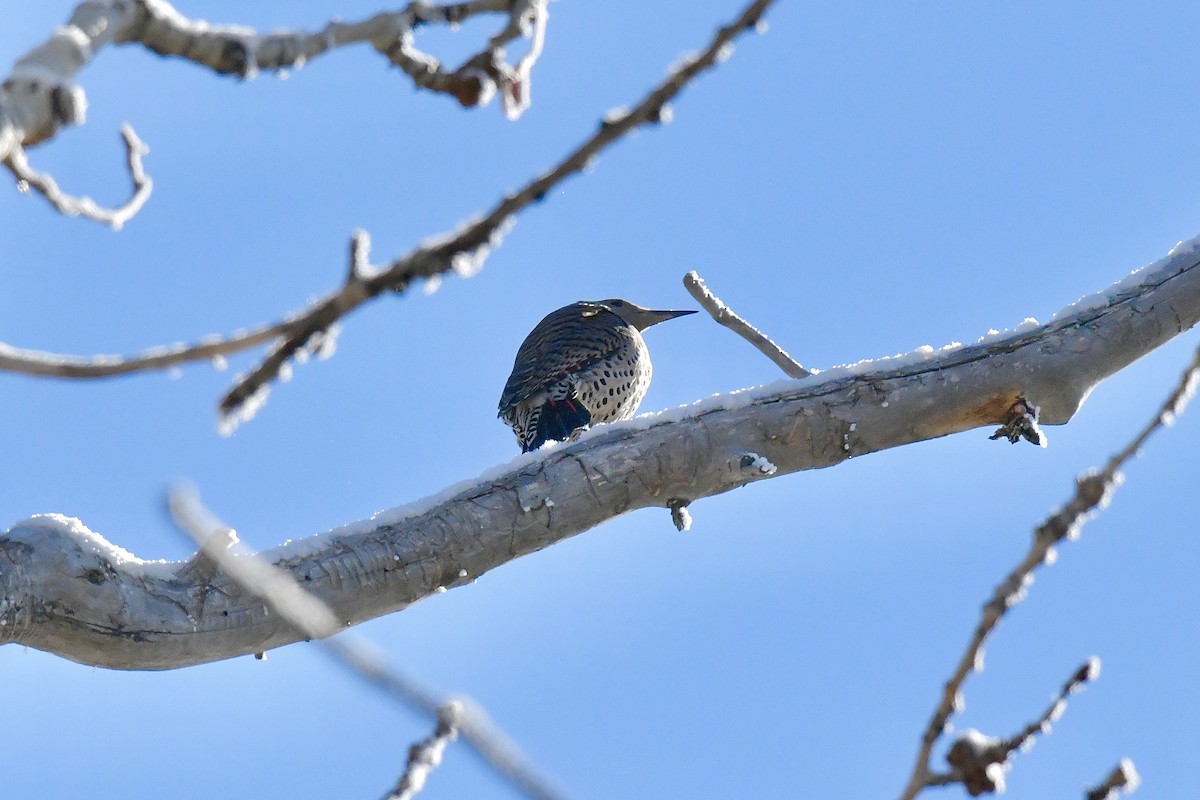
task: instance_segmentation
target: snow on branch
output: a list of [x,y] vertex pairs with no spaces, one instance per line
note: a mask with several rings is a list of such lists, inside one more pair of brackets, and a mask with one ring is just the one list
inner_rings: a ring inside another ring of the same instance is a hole
[[[1042,565],[1052,565],[1057,559],[1057,546],[1065,540],[1077,540],[1084,524],[1096,510],[1107,506],[1110,496],[1122,482],[1121,467],[1135,455],[1155,431],[1172,422],[1183,410],[1200,380],[1200,348],[1195,355],[1175,388],[1154,417],[1142,427],[1124,448],[1109,458],[1102,470],[1088,472],[1077,479],[1075,492],[1066,505],[1052,514],[1036,528],[1028,551],[1017,566],[996,586],[990,599],[983,607],[981,617],[962,656],[943,688],[936,708],[923,734],[915,765],[901,799],[912,800],[926,787],[962,781],[973,796],[985,791],[1002,791],[1003,781],[991,767],[1000,768],[1011,753],[1022,745],[1042,723],[1030,727],[1020,736],[1006,742],[992,741],[979,748],[969,769],[966,761],[950,764],[957,770],[947,775],[934,775],[929,766],[930,755],[953,716],[963,710],[962,687],[971,674],[982,670],[985,644],[1003,617],[1026,596],[1035,571]],[[1086,681],[1091,675],[1086,664],[1064,688],[1063,697],[1076,685]],[[1195,324],[1197,316],[1188,314],[1174,321],[1180,331]],[[1097,333],[1097,328],[1078,318],[1076,330],[1085,336]],[[1184,252],[1188,260],[1197,260],[1194,239],[1192,245],[1177,247],[1173,253]],[[1152,312],[1151,308],[1135,303],[1131,313]],[[1165,311],[1171,312],[1171,301],[1167,301]],[[977,792],[971,786],[986,787]]]
[[[86,0],[75,8],[69,20],[45,41],[22,56],[0,85],[0,161],[13,173],[23,190],[34,189],[62,213],[90,218],[118,228],[138,212],[150,194],[151,183],[141,170],[140,158],[145,148],[127,125],[123,130],[134,187],[133,197],[118,209],[104,209],[88,198],[75,198],[63,193],[51,176],[35,171],[29,164],[24,150],[54,137],[65,126],[84,124],[88,100],[74,77],[108,44],[137,44],[160,55],[186,59],[220,73],[249,78],[261,71],[283,72],[298,69],[310,60],[339,47],[368,43],[406,74],[419,87],[454,97],[464,107],[483,106],[499,92],[506,116],[515,120],[529,105],[531,72],[543,48],[548,13],[546,0],[479,0],[442,4],[414,0],[398,12],[381,12],[359,22],[333,21],[317,32],[283,31],[264,35],[243,26],[218,26],[185,17],[165,0]],[[455,25],[480,14],[504,15],[505,23],[479,52],[451,70],[415,46],[414,31],[422,25]],[[530,40],[529,51],[514,65],[505,60],[504,48],[519,37]]]
[[1126,758],[1121,760],[1099,785],[1089,790],[1085,796],[1085,800],[1114,800],[1121,795],[1133,793],[1140,785],[1141,779],[1132,760]]
[[694,270],[684,275],[683,282],[685,287],[689,292],[716,321],[744,338],[784,371],[790,377],[798,379],[808,377],[811,373],[796,361],[772,340],[729,308],[726,304],[707,287],[703,279]]
[[[835,368],[817,375],[710,398],[672,411],[595,427],[574,441],[522,455],[444,493],[259,554],[330,608],[341,628],[403,609],[441,591],[469,583],[493,568],[569,538],[630,510],[684,505],[755,482],[835,465],[851,457],[1003,422],[1019,397],[1039,407],[1042,424],[1066,424],[1097,383],[1200,321],[1200,240],[1192,240],[1155,264],[1065,309],[1046,325],[1029,323],[1005,335],[990,333],[978,342]],[[0,536],[0,642],[26,645],[84,663],[120,669],[166,669],[261,652],[300,640],[304,636],[224,571],[197,557],[181,563],[143,561],[71,518],[44,514],[19,523]],[[1113,489],[1119,468],[1154,429],[1181,411],[1194,371],[1156,419],[1100,472],[1080,479],[1075,499],[1039,527],[1030,555],[997,589],[969,651],[929,725],[913,779],[919,788],[928,779],[928,755],[953,711],[957,689],[978,663],[976,655],[1008,603],[1019,598],[1023,582]]]

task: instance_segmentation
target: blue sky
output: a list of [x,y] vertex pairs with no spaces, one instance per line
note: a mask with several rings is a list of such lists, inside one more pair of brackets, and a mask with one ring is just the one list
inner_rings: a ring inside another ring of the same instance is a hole
[[[411,501],[509,460],[516,446],[494,409],[521,337],[547,312],[576,299],[621,296],[656,307],[694,307],[679,280],[690,269],[806,365],[819,368],[959,341],[1054,313],[1200,232],[1199,108],[1190,53],[1200,11],[1194,3],[779,4],[766,33],[741,39],[731,60],[684,93],[671,125],[635,134],[525,215],[478,276],[374,303],[346,320],[335,358],[303,366],[233,438],[216,435],[214,406],[233,375],[255,361],[84,384],[0,375],[0,528],[37,512],[64,512],[144,558],[186,558],[191,548],[162,516],[163,487],[186,476],[251,546],[268,547]],[[677,534],[664,510],[641,510],[361,629],[408,672],[474,698],[576,797],[890,797],[901,791],[933,703],[995,582],[1023,555],[1032,528],[1155,411],[1198,343],[1189,332],[1101,385],[1069,426],[1049,429],[1049,449],[989,442],[983,429],[873,455],[831,469],[775,479],[693,505],[694,529]],[[529,112],[519,122],[420,92],[367,48],[340,50],[288,77],[238,82],[132,48],[106,49],[82,74],[90,120],[30,154],[69,189],[112,202],[125,192],[117,128],[129,120],[149,144],[155,195],[122,233],[56,215],[38,198],[0,191],[0,342],[55,351],[123,353],[275,320],[340,282],[350,230],[369,229],[381,261],[451,228],[550,165],[592,131],[606,109],[631,103],[739,7],[707,0],[676,8],[557,1]],[[1009,775],[1009,797],[1076,796],[1126,755],[1139,765],[1147,796],[1184,797],[1194,786],[1188,743],[1195,737],[1197,617],[1194,463],[1200,423],[1187,413],[1131,466],[1113,502],[1039,579],[990,645],[986,671],[968,684],[962,726],[1008,736],[1034,717],[1084,658],[1099,655],[1105,671]],[[303,644],[269,654],[160,674],[106,672],[12,646],[0,649],[10,695],[5,707],[8,796],[378,797],[395,778],[410,742],[428,733],[428,721],[390,706]],[[644,411],[778,379],[775,366],[700,314],[648,332],[657,372]],[[186,2],[183,14],[271,29],[367,16],[380,6],[352,0],[338,4]],[[0,61],[8,65],[68,17],[70,3],[3,3]],[[511,792],[456,745],[423,797],[507,797]],[[495,23],[485,21],[417,40],[452,61],[474,50]]]

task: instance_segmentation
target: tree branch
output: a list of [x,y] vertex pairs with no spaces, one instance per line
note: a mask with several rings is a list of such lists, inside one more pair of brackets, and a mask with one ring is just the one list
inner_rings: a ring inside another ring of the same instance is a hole
[[804,368],[772,340],[733,311],[707,287],[703,279],[694,270],[684,275],[683,282],[686,289],[718,323],[728,328],[746,340],[782,369],[787,376],[798,379],[807,377],[813,373]]
[[773,0],[754,0],[728,25],[719,29],[705,50],[681,63],[631,111],[608,115],[596,132],[549,170],[502,199],[490,212],[461,226],[456,232],[431,239],[367,278],[348,280],[339,291],[326,296],[295,316],[296,326],[268,355],[257,368],[239,380],[218,405],[225,426],[250,416],[242,407],[252,398],[262,401],[265,388],[276,379],[283,365],[315,336],[364,303],[386,292],[403,293],[418,279],[431,279],[452,271],[465,275],[475,274],[515,221],[515,215],[546,196],[549,190],[568,177],[587,168],[601,151],[641,125],[662,122],[667,104],[700,74],[716,65],[728,54],[732,41],[745,30],[754,29]]
[[114,230],[119,230],[140,211],[152,192],[153,182],[145,173],[141,158],[150,151],[129,124],[122,126],[122,138],[126,149],[127,165],[132,185],[131,197],[122,205],[111,209],[103,207],[89,197],[77,197],[64,193],[51,175],[37,171],[30,165],[24,148],[20,146],[13,147],[3,162],[18,181],[18,186],[22,191],[35,190],[62,213],[68,216],[81,216],[107,225]]
[[[601,151],[641,125],[663,122],[668,115],[667,106],[691,81],[726,57],[733,40],[745,30],[754,29],[773,0],[753,0],[731,24],[719,29],[706,49],[682,62],[632,110],[608,115],[592,135],[554,166],[499,202],[488,213],[461,226],[457,231],[429,239],[407,254],[380,268],[368,267],[369,235],[359,230],[351,236],[350,265],[341,288],[281,321],[246,334],[209,338],[197,344],[154,348],[139,355],[83,357],[20,349],[0,343],[0,369],[32,375],[74,378],[97,378],[165,368],[197,360],[211,359],[274,341],[274,346],[256,369],[238,379],[219,404],[221,430],[226,433],[254,414],[265,401],[268,385],[278,378],[290,360],[309,349],[328,353],[339,320],[363,304],[385,293],[404,293],[416,280],[440,278],[444,273],[474,274],[514,223],[515,215],[544,198],[555,185],[590,166]],[[435,14],[439,21],[454,22],[471,13],[511,7],[509,26],[490,42],[496,48],[516,36],[523,20],[531,18],[531,52],[516,66],[512,85],[525,87],[511,97],[511,102],[528,102],[528,73],[543,44],[546,13],[541,0],[480,0],[470,3],[432,7],[413,2],[403,14]],[[170,30],[199,30],[202,35],[250,37],[260,47],[273,37],[252,38],[251,32],[204,28],[188,22],[159,0],[142,0]],[[337,41],[356,41],[380,23],[378,17],[354,27],[331,22]],[[203,63],[211,49],[193,45],[186,51]],[[0,143],[3,139],[4,96],[0,90]],[[301,34],[277,34],[281,41]],[[277,64],[279,46],[270,51]]]
[[1122,794],[1129,794],[1135,791],[1140,785],[1140,777],[1132,760],[1125,758],[1112,770],[1102,783],[1088,791],[1085,796],[1085,800],[1112,800]]
[[[317,644],[341,666],[398,702],[438,720],[438,731],[448,727],[436,752],[438,760],[445,741],[462,733],[464,740],[500,775],[533,800],[556,800],[561,796],[473,700],[439,701],[430,690],[388,668],[381,659],[346,635],[335,637],[343,628],[330,608],[300,585],[290,573],[272,566],[241,545],[234,530],[217,519],[201,504],[194,488],[178,487],[168,494],[168,508],[175,523],[201,547],[197,554],[185,564],[184,572],[203,562],[203,579],[195,571],[189,578],[208,585],[219,571],[237,584],[242,591],[266,604],[264,609],[283,619],[298,635]],[[430,762],[435,744],[426,742],[426,760],[422,762],[415,746],[400,787],[408,777],[412,796],[423,784],[425,775],[437,762]]]
[[405,770],[395,785],[386,796],[384,800],[410,800],[423,789],[429,773],[440,764],[445,747],[457,737],[462,705],[452,702],[445,705],[439,714],[437,724],[433,733],[410,748]]
[[[1064,310],[1050,323],[984,338],[979,343],[840,367],[800,381],[787,381],[710,399],[673,411],[591,429],[574,442],[523,455],[481,476],[477,482],[262,554],[332,609],[340,625],[351,625],[404,608],[441,590],[463,585],[499,565],[576,535],[626,511],[713,496],[753,482],[837,464],[849,458],[1002,421],[1018,397],[1027,397],[1047,424],[1066,424],[1095,384],[1200,321],[1200,252],[1194,239],[1159,262]],[[46,514],[16,524],[0,537],[0,642],[19,643],[87,664],[124,669],[166,669],[270,650],[300,639],[294,628],[225,575],[174,563],[142,561],[70,518]],[[1083,478],[1075,500],[1037,529],[1036,550],[1020,569],[1031,570],[1080,522],[1080,515],[1100,502],[1126,451],[1099,474]],[[940,704],[930,728],[935,739],[949,715]],[[1007,580],[996,593],[1006,599],[1022,587]],[[1159,419],[1179,412],[1182,393]],[[977,662],[964,657],[965,675]]]
[[[1144,426],[1122,450],[1112,456],[1101,470],[1089,472],[1077,479],[1075,494],[1066,505],[1046,519],[1035,531],[1029,550],[1021,561],[995,589],[960,660],[943,688],[939,702],[923,734],[914,767],[901,799],[911,800],[925,787],[946,782],[931,772],[929,762],[932,751],[951,718],[963,708],[961,689],[970,674],[982,670],[984,647],[990,635],[1008,611],[1025,598],[1034,573],[1040,566],[1054,563],[1057,557],[1056,546],[1066,539],[1075,539],[1092,512],[1107,505],[1109,497],[1121,482],[1120,468],[1131,459],[1158,428],[1171,422],[1181,412],[1194,391],[1200,372],[1200,352],[1199,348],[1178,384],[1152,420]],[[1094,322],[1078,319],[1077,334],[1086,338],[1102,332]],[[1196,316],[1189,314],[1175,317],[1175,323],[1181,331],[1195,324]],[[1173,253],[1185,255],[1188,262],[1197,259],[1194,240],[1188,246],[1177,248]],[[1173,299],[1164,304],[1168,313],[1180,310]],[[1139,315],[1143,307],[1135,303],[1128,312]],[[1061,344],[1068,350],[1073,344],[1065,339]],[[1171,264],[1172,256],[1159,264]]]
[[[94,219],[117,228],[138,212],[150,194],[150,182],[140,170],[140,156],[145,148],[127,126],[124,132],[135,190],[129,202],[115,210],[102,209],[89,199],[63,194],[52,177],[31,169],[24,150],[54,137],[64,127],[85,122],[87,99],[74,77],[108,44],[138,44],[160,55],[183,58],[223,74],[251,77],[260,71],[290,71],[327,52],[349,44],[368,43],[408,75],[418,87],[454,97],[463,107],[486,105],[500,88],[507,117],[515,120],[528,105],[531,70],[542,50],[548,13],[546,0],[475,0],[437,5],[415,0],[401,11],[380,13],[358,23],[331,22],[318,32],[287,31],[265,34],[240,26],[218,26],[186,18],[165,0],[86,0],[76,7],[67,23],[17,61],[8,77],[0,82],[0,158],[23,186],[35,189],[62,213]],[[479,52],[454,69],[446,70],[436,58],[414,47],[414,30],[421,25],[453,25],[479,14],[506,14],[506,23]],[[521,36],[531,40],[530,51],[514,66],[504,61],[504,47]]]
[[945,757],[952,768],[948,773],[928,775],[926,787],[962,784],[972,797],[987,793],[1003,793],[1005,789],[1004,773],[1009,767],[1009,759],[1015,752],[1027,750],[1037,735],[1049,733],[1051,725],[1065,713],[1068,697],[1099,676],[1100,660],[1093,657],[1077,669],[1038,719],[1028,724],[1014,736],[1004,739],[988,736],[974,729],[965,730],[957,737]]

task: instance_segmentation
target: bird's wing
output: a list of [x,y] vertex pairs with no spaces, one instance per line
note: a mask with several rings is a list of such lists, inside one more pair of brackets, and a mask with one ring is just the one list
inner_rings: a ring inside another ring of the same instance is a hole
[[[526,338],[518,350],[513,369],[504,388],[499,404],[500,414],[536,393],[617,350],[632,335],[626,323],[609,310],[591,303],[576,303],[554,311],[545,317]],[[593,321],[602,324],[584,324]]]

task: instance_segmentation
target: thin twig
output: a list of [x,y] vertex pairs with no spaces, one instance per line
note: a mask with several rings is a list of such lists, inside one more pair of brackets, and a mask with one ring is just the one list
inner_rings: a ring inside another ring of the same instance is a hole
[[961,783],[971,796],[1003,792],[1005,787],[1004,774],[1008,767],[1008,759],[1015,753],[1027,749],[1037,735],[1049,733],[1051,725],[1065,713],[1068,697],[1099,677],[1100,661],[1094,657],[1089,659],[1074,672],[1039,718],[1030,723],[1015,735],[1006,739],[991,737],[972,729],[961,732],[945,756],[952,769],[946,773],[929,775],[926,786],[941,786]]
[[1085,794],[1085,800],[1112,800],[1122,794],[1129,794],[1135,791],[1140,785],[1141,779],[1132,760],[1124,758],[1119,763],[1109,774],[1102,783],[1091,789]]
[[443,706],[438,716],[437,725],[431,735],[415,744],[410,748],[405,770],[394,787],[390,791],[384,800],[410,800],[422,790],[430,772],[439,766],[446,746],[457,737],[460,721],[463,711],[462,705],[455,701],[450,701]]
[[708,311],[715,321],[731,330],[749,342],[778,366],[790,377],[797,379],[807,377],[812,374],[768,337],[734,312],[706,286],[705,282],[694,270],[684,275],[683,282],[685,287],[694,298]]
[[1182,412],[1200,379],[1200,349],[1198,349],[1176,387],[1157,413],[1124,448],[1110,458],[1102,470],[1090,472],[1078,478],[1074,495],[1064,507],[1050,516],[1035,530],[1030,549],[1021,561],[995,589],[958,664],[944,687],[938,704],[923,734],[914,767],[901,798],[911,800],[925,787],[931,785],[930,755],[952,716],[962,709],[961,689],[970,673],[981,670],[984,646],[991,633],[1006,613],[1024,598],[1033,573],[1042,565],[1052,563],[1056,558],[1056,545],[1066,539],[1076,539],[1092,511],[1105,506],[1111,494],[1121,482],[1120,468],[1131,459],[1158,428],[1170,424]]
[[107,225],[114,230],[119,230],[141,210],[153,190],[153,180],[145,173],[141,158],[150,151],[128,123],[120,129],[125,147],[127,166],[132,186],[131,197],[123,204],[114,208],[105,208],[88,196],[77,197],[65,193],[50,174],[36,171],[30,164],[23,146],[15,146],[3,162],[17,179],[19,186],[24,192],[31,188],[40,194],[60,212],[68,216],[81,216]]
[[553,167],[499,202],[489,213],[468,223],[455,232],[425,242],[366,280],[347,284],[297,315],[297,327],[251,372],[242,378],[221,400],[218,411],[229,420],[248,399],[261,396],[260,390],[276,379],[283,365],[307,344],[308,340],[365,302],[385,292],[405,292],[417,279],[428,279],[454,270],[468,275],[478,270],[492,249],[498,246],[517,213],[546,197],[548,192],[564,179],[589,167],[600,152],[642,124],[663,122],[667,105],[697,76],[717,64],[728,54],[732,41],[742,32],[755,29],[773,0],[753,0],[731,24],[719,29],[704,52],[687,58],[629,112],[607,115],[595,133]]
[[76,356],[16,348],[0,342],[0,370],[33,376],[84,379],[104,378],[145,371],[160,370],[196,361],[211,361],[220,365],[224,357],[280,338],[290,330],[293,322],[285,320],[253,331],[235,334],[227,338],[210,337],[195,343],[153,348],[138,354],[127,356],[114,355]]
[[[447,705],[434,692],[390,668],[368,648],[345,635],[330,639],[345,628],[332,609],[307,591],[286,572],[270,564],[240,544],[235,531],[217,518],[202,505],[194,489],[181,485],[168,493],[167,504],[173,520],[201,549],[192,563],[199,563],[201,557],[211,562],[244,590],[261,599],[272,611],[314,642],[340,665],[391,697],[435,719],[441,719]],[[491,722],[484,711],[472,701],[459,699],[458,729],[464,739],[489,765],[526,795],[537,800],[555,800],[564,796],[533,767],[515,744]]]

